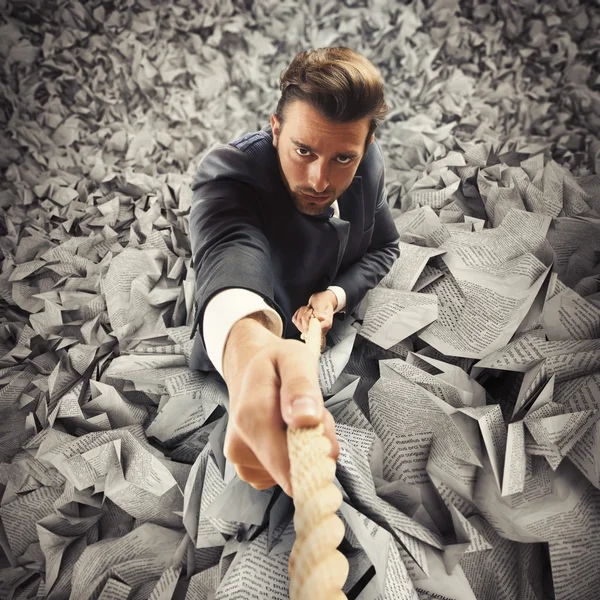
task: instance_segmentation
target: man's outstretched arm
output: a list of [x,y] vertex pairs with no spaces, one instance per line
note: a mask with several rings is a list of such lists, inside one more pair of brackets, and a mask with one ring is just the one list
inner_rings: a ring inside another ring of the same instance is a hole
[[[277,325],[277,312],[272,319],[263,311],[237,319],[233,324],[228,324],[229,331],[221,357],[210,357],[225,379],[229,394],[229,420],[225,443],[225,455],[234,465],[239,477],[258,489],[264,489],[277,483],[291,496],[286,426],[312,426],[323,423],[332,445],[332,457],[337,459],[339,448],[331,415],[324,407],[313,357],[302,342],[280,339],[281,329]],[[273,278],[269,245],[262,231],[253,206],[252,189],[241,184],[220,181],[203,186],[201,191],[196,192],[190,218],[190,234],[197,280],[198,320],[205,343],[211,340],[206,318],[213,314],[224,320],[231,316],[223,299],[228,292],[245,292],[261,302],[273,304]]]

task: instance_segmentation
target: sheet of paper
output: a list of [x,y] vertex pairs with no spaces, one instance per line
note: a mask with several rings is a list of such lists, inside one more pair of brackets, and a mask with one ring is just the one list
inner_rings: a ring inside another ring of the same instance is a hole
[[421,274],[413,286],[411,291],[418,292],[431,283],[443,276],[445,274],[440,270],[436,268],[426,265],[423,270]]
[[367,339],[385,349],[389,348],[430,324],[438,317],[438,298],[432,294],[406,292],[378,287],[367,293],[368,304],[360,334]]
[[381,281],[379,285],[393,289],[407,291],[411,291],[420,277],[430,258],[443,254],[443,250],[418,246],[399,241],[400,256],[393,264],[388,274]]
[[417,245],[421,245],[436,248],[443,244],[445,240],[449,239],[450,233],[430,206],[424,206],[423,207],[403,213],[395,219],[395,223],[400,235],[400,240],[409,243],[422,242]]
[[319,362],[319,381],[322,393],[326,395],[330,393],[335,383],[341,374],[349,360],[357,333],[351,322],[341,322],[337,321],[329,334],[329,338],[333,340],[334,345],[321,354]]
[[540,597],[543,593],[544,585],[542,573],[535,568],[541,559],[542,545],[520,544],[499,536],[493,528],[483,519],[474,515],[468,521],[482,533],[489,542],[489,550],[485,552],[466,553],[461,561],[461,565],[477,599],[482,600],[491,600],[498,597],[499,590],[502,598],[508,598],[522,594],[526,597]]
[[565,340],[598,340],[600,336],[600,308],[591,303],[574,292],[568,287],[547,302],[544,311],[543,326],[550,341]]
[[[420,334],[420,338],[443,353],[458,356],[481,358],[506,345],[528,312],[549,272],[549,268],[545,266],[532,255],[522,267],[521,273],[515,274],[511,271],[504,273],[490,273],[468,266],[457,253],[449,251],[442,257],[453,277],[453,289],[445,291],[451,282],[446,276],[439,285],[437,281],[427,287],[427,291],[443,293],[438,320]],[[458,296],[459,302],[454,301]]]
[[287,600],[289,596],[289,580],[287,575],[288,567],[289,553],[267,554],[267,542],[268,532],[264,531],[251,542],[244,542],[237,552],[233,562],[215,594],[215,600],[226,599],[234,597],[248,600],[266,595],[270,598],[281,600]]

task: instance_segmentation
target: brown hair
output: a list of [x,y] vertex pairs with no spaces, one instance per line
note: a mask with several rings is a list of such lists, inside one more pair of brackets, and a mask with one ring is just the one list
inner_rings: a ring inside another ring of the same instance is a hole
[[389,109],[384,99],[383,81],[380,72],[367,58],[347,47],[340,46],[299,52],[280,76],[280,85],[281,95],[275,113],[282,125],[286,106],[296,100],[305,101],[325,118],[338,122],[351,122],[367,117],[371,119],[367,141],[386,115]]

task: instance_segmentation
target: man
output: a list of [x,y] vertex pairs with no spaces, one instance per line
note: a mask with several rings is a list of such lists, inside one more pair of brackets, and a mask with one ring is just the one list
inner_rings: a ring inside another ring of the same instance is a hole
[[292,496],[285,427],[315,426],[323,422],[335,460],[339,452],[332,416],[324,407],[313,360],[306,346],[296,339],[307,329],[309,318],[315,314],[326,332],[331,326],[334,313],[353,310],[365,294],[383,278],[399,254],[397,233],[386,198],[384,167],[380,146],[374,140],[374,130],[387,112],[380,73],[367,59],[346,47],[300,52],[280,77],[281,98],[267,128],[213,149],[203,158],[194,179],[190,234],[197,284],[197,333],[191,364],[191,369],[215,369],[223,376],[229,391],[229,419],[224,451],[227,458],[234,464],[239,477],[260,490],[278,484]]

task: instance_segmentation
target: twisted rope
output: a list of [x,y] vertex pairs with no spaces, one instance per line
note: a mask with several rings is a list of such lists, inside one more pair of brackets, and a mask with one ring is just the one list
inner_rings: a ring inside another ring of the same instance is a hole
[[[346,600],[346,596],[341,590],[347,578],[349,566],[345,556],[336,549],[344,537],[344,524],[335,512],[342,503],[342,494],[333,482],[336,468],[335,462],[329,455],[332,445],[325,435],[323,425],[317,427],[286,430],[295,508],[294,523],[297,536],[289,558],[290,600]],[[312,317],[304,340],[318,360],[323,344],[320,321]]]

